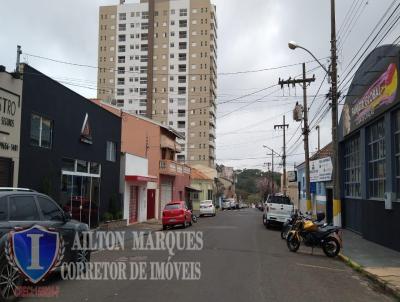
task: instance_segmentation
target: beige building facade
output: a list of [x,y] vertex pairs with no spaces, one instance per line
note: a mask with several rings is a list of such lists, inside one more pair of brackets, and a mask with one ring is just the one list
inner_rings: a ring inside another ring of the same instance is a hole
[[185,139],[179,141],[182,148],[181,154],[177,155],[177,160],[190,164],[199,164],[211,167],[215,167],[215,149],[217,61],[217,32],[216,9],[209,0],[141,0],[141,3],[126,3],[122,1],[117,5],[100,7],[99,18],[99,47],[98,98],[109,102],[129,112],[146,116],[155,120],[166,126],[171,126],[184,135]]
[[18,180],[20,145],[21,105],[22,107],[22,81],[10,73],[6,72],[4,66],[0,66],[0,187],[18,187]]

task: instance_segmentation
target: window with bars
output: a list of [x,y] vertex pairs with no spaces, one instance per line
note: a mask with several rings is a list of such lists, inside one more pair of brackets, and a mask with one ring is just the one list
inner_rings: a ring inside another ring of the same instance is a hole
[[385,188],[386,183],[385,179],[386,175],[386,170],[385,166],[386,158],[385,142],[384,135],[385,135],[384,120],[380,120],[374,124],[369,127],[367,131],[368,135],[368,194],[369,198],[384,198]]
[[361,178],[360,155],[360,138],[358,134],[357,136],[351,138],[345,142],[344,147],[344,187],[345,191],[344,193],[346,197],[361,197],[361,192],[360,188],[361,184]]

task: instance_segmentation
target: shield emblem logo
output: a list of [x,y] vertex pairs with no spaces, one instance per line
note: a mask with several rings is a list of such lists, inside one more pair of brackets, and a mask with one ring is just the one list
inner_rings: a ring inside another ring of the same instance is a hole
[[12,243],[13,257],[17,266],[22,274],[24,275],[34,284],[40,281],[52,268],[56,262],[60,246],[60,242],[59,233],[50,231],[40,226],[35,225],[35,226],[25,230],[13,232],[11,236]]

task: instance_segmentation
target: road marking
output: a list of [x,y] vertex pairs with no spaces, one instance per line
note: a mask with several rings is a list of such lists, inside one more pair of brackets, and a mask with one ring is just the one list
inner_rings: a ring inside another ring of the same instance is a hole
[[307,267],[314,268],[325,269],[329,270],[338,271],[344,272],[347,270],[341,269],[333,268],[321,266],[313,265],[298,263],[296,263],[297,265]]

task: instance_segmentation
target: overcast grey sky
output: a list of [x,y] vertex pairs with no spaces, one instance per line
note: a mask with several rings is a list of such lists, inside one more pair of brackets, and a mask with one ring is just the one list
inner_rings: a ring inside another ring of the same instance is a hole
[[[218,29],[218,73],[252,70],[288,65],[311,60],[310,56],[302,50],[290,50],[287,46],[288,41],[293,40],[308,48],[320,59],[330,56],[330,0],[246,0],[212,0],[217,7]],[[6,1],[2,0],[0,12],[2,26],[0,38],[0,63],[11,70],[15,67],[16,45],[20,44],[24,53],[37,55],[82,64],[97,65],[98,19],[98,9],[100,5],[115,4],[118,0],[64,0]],[[289,125],[287,139],[289,151],[287,161],[291,165],[304,161],[303,146],[299,131],[295,132],[299,124],[293,121],[291,112],[297,99],[302,102],[302,88],[280,90],[274,87],[248,97],[218,106],[217,129],[217,162],[240,168],[263,168],[263,164],[270,160],[262,146],[267,145],[281,152],[282,148],[282,132],[273,130],[274,124],[282,123],[282,115],[286,112],[286,120]],[[351,23],[346,25],[338,36],[344,43],[339,54],[339,72],[344,69],[393,0],[337,0],[337,28],[340,28],[347,13],[353,4],[357,9]],[[279,78],[301,75],[301,64],[292,67],[266,71],[233,75],[218,75],[218,102],[222,102],[277,84]],[[23,60],[57,80],[83,86],[95,87],[97,73],[95,69],[58,64],[24,55]],[[321,122],[321,145],[328,143],[331,136],[330,112]],[[308,89],[310,104],[325,75],[320,67],[309,75],[315,74],[316,80]],[[315,117],[327,100],[322,96],[317,96],[310,110],[310,119],[316,121]],[[87,97],[96,97],[96,90],[68,85],[72,89]],[[309,150],[315,151],[317,147],[317,132],[312,128]],[[397,26],[384,42],[391,43],[399,33]],[[325,79],[318,94],[327,94],[329,85]],[[308,71],[317,66],[316,62],[307,64]],[[329,65],[327,59],[322,59],[323,64]],[[136,2],[140,0],[129,0],[126,2]]]

